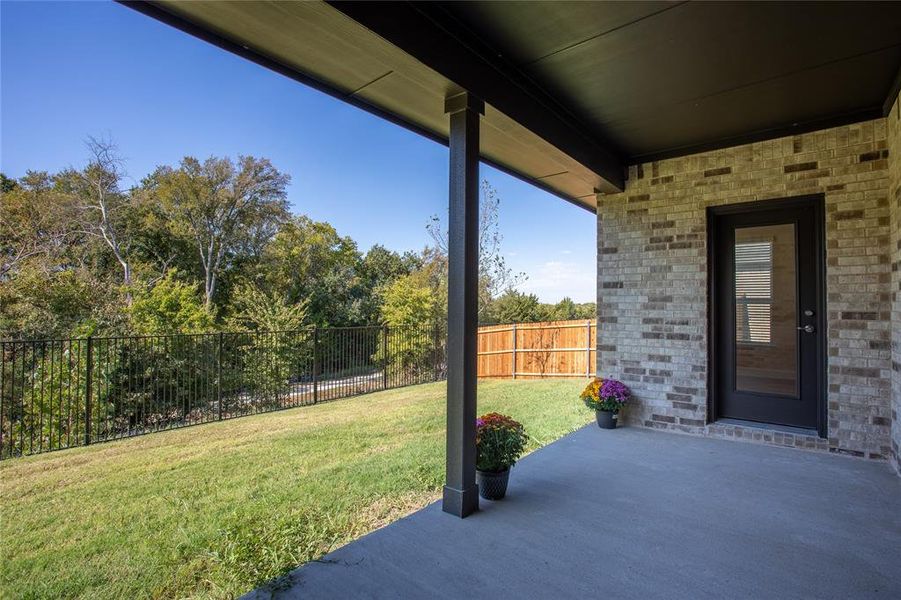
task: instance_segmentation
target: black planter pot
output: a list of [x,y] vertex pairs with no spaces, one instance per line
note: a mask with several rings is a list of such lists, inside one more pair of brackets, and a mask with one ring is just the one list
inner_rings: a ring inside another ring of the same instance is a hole
[[612,412],[612,411],[596,410],[596,418],[598,426],[603,429],[615,429],[617,424],[617,418],[616,413]]
[[497,473],[478,470],[476,472],[476,481],[478,485],[479,493],[481,497],[489,500],[499,500],[505,497],[509,479],[510,469],[508,468],[503,471]]

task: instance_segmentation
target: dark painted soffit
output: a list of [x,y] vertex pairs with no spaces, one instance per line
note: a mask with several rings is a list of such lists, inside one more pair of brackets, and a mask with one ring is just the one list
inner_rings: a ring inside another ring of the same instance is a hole
[[901,66],[901,3],[855,2],[633,2],[475,2],[441,2],[451,21],[466,29],[566,106],[596,135],[617,149],[624,162],[634,164],[732,146],[877,118],[886,114],[901,87],[901,75],[889,91],[892,78]]
[[[537,74],[507,56],[504,48],[497,47],[490,26],[500,27],[497,21],[485,20],[490,30],[479,34],[476,27],[457,14],[466,4],[396,2],[392,3],[344,2],[326,1],[330,6],[441,76],[480,97],[524,129],[558,149],[614,187],[622,189],[625,177],[624,166],[733,146],[877,118],[889,110],[901,84],[901,71],[884,106],[844,104],[843,111],[834,110],[759,123],[743,131],[739,128],[703,139],[685,140],[683,144],[661,144],[631,153],[609,141],[616,138],[597,128],[602,124],[565,102],[585,100],[556,92],[539,83]],[[404,112],[376,106],[356,96],[247,48],[150,3],[120,0],[124,4],[273,70],[441,143],[447,144],[445,135],[408,119]],[[584,194],[568,196],[544,183],[541,178],[519,172],[484,159],[486,163],[590,210],[580,199]],[[885,76],[887,88],[893,74]],[[576,88],[585,97],[586,89]],[[877,102],[882,105],[882,89]]]
[[[329,83],[282,63],[179,15],[172,12],[150,0],[113,0],[120,4],[268,69],[370,113],[443,145],[448,146],[447,137],[400,115],[375,105],[356,95],[335,87]],[[486,157],[482,155],[481,162],[509,175],[532,185],[552,195],[590,212],[595,213],[594,206],[586,204],[584,200],[587,196],[576,196],[568,194],[546,183],[539,177],[532,176]],[[617,169],[610,172],[614,175],[618,175],[617,185],[621,190],[624,185],[626,171],[625,166],[618,163]]]
[[500,111],[596,173],[616,188],[624,189],[624,162],[611,146],[590,133],[590,129],[537,84],[505,61],[463,26],[458,26],[455,18],[438,3],[395,2],[388,7],[378,2],[348,2],[327,0],[328,4]]

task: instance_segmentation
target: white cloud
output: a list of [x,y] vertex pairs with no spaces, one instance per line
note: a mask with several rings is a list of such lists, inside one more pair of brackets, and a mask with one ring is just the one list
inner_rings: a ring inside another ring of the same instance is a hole
[[560,253],[564,255],[567,255],[572,254],[572,251],[570,250],[562,250]]
[[529,277],[527,281],[520,286],[522,292],[536,294],[542,302],[556,302],[567,296],[571,297],[575,302],[592,302],[596,300],[596,272],[589,266],[573,262],[555,261],[548,261],[527,271]]

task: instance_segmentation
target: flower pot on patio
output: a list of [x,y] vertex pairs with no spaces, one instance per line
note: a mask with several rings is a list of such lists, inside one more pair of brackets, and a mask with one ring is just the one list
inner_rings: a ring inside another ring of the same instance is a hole
[[493,472],[476,470],[476,479],[481,497],[490,500],[499,500],[505,497],[509,479],[510,469],[508,468],[498,472]]
[[596,410],[596,418],[598,426],[603,429],[615,429],[617,424],[617,417],[616,412],[604,410]]
[[480,496],[488,500],[499,500],[505,497],[511,468],[523,453],[528,438],[521,424],[507,416],[496,413],[489,413],[478,418],[476,424],[476,444],[477,448],[476,477]]
[[631,392],[627,386],[620,381],[610,378],[594,378],[587,386],[579,396],[588,408],[595,411],[597,424],[602,429],[616,429],[619,411],[624,407],[631,397]]

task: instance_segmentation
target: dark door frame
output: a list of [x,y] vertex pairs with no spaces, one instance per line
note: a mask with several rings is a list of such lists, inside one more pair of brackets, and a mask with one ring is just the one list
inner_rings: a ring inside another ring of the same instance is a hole
[[815,258],[818,271],[816,295],[817,303],[816,328],[821,334],[817,336],[816,349],[817,379],[816,383],[817,415],[817,434],[823,438],[827,438],[826,363],[826,347],[828,338],[827,321],[825,313],[826,288],[825,195],[814,194],[717,206],[707,208],[707,245],[708,271],[707,275],[708,321],[708,372],[707,423],[711,424],[718,419],[716,403],[718,346],[716,328],[719,308],[717,298],[717,221],[719,217],[741,213],[768,211],[776,209],[805,207],[814,211],[816,244],[821,250]]

